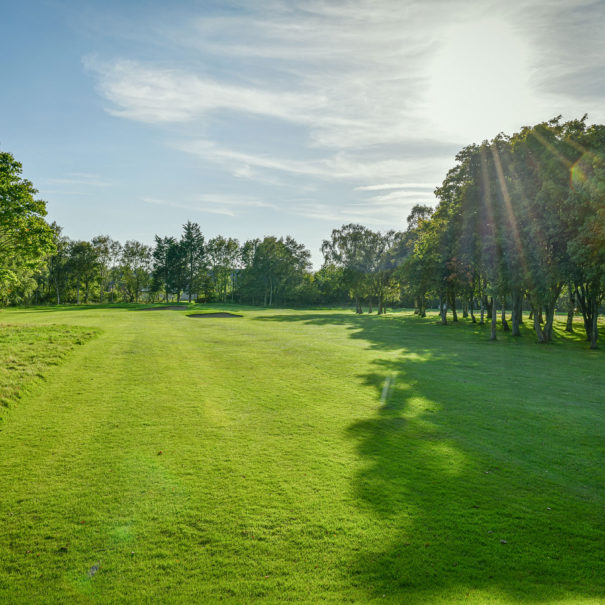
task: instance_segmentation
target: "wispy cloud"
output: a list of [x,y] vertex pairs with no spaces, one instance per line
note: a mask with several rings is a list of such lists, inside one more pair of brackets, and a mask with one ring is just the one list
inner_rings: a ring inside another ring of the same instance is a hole
[[107,110],[114,115],[144,122],[183,122],[190,121],[214,110],[225,110],[270,116],[296,122],[309,123],[313,118],[311,112],[317,98],[309,95],[232,85],[199,76],[191,72],[174,69],[165,69],[131,60],[119,60],[112,63],[105,63],[89,58],[84,61],[85,66],[98,75],[100,91],[114,105]]
[[410,189],[419,190],[433,190],[435,186],[434,184],[424,183],[383,183],[385,184],[368,185],[355,187],[355,191],[374,191],[398,189],[406,190]]
[[75,185],[93,187],[108,187],[112,185],[112,183],[100,177],[99,175],[87,173],[81,173],[77,172],[75,173],[68,173],[65,177],[59,178],[51,178],[47,180],[47,183],[54,185]]
[[[361,181],[390,179],[399,176],[412,176],[425,174],[430,171],[429,162],[425,157],[404,160],[396,158],[371,159],[358,153],[343,151],[316,159],[301,160],[264,154],[254,154],[225,148],[207,140],[190,140],[174,143],[178,148],[204,159],[221,165],[234,174],[238,174],[243,169],[249,171],[250,167],[300,176],[313,177],[329,181],[342,181],[352,183]],[[443,157],[442,160],[445,167],[449,158]],[[377,187],[384,188],[383,184]]]
[[312,201],[304,201],[296,200],[288,208],[285,213],[336,225],[358,222],[379,229],[392,228],[404,223],[406,217],[414,204],[409,202],[395,206],[368,206],[364,204],[348,204],[344,206],[330,206]]
[[[585,111],[578,107],[575,89],[595,118],[605,118],[601,102],[605,93],[603,77],[605,10],[598,0],[563,1],[512,0],[505,6],[498,2],[470,3],[460,0],[402,0],[345,0],[337,2],[282,0],[252,4],[235,0],[229,8],[203,11],[149,27],[162,58],[142,60],[133,56],[91,57],[83,60],[107,106],[107,111],[116,117],[157,125],[171,147],[196,157],[233,188],[254,193],[252,199],[190,195],[188,209],[235,216],[264,207],[322,221],[364,220],[370,224],[386,224],[418,202],[432,203],[434,187],[441,181],[461,146],[570,110],[573,118]],[[269,188],[280,187],[288,203],[270,204],[264,201]],[[334,186],[346,192],[348,204],[331,199]],[[301,191],[314,192],[311,199],[297,198]]]
[[243,210],[250,209],[268,208],[277,209],[274,205],[261,200],[234,195],[222,194],[202,194],[188,197],[187,203],[179,202],[146,196],[140,197],[143,202],[154,205],[158,205],[188,210],[205,213],[217,214],[234,217]]

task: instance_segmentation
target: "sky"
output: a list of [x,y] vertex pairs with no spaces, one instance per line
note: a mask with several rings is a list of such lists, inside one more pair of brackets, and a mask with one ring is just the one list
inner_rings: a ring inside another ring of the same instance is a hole
[[220,234],[244,240],[267,235],[291,235],[311,249],[315,267],[321,266],[320,242],[341,225],[355,221],[376,230],[405,229],[407,215],[415,203],[435,205],[434,193],[461,147],[561,115],[567,120],[588,114],[590,123],[605,123],[605,0],[480,1],[432,0],[221,1],[85,0],[0,0],[0,150],[12,152],[47,204],[48,220],[57,222],[71,239],[87,239],[103,233],[121,241],[136,239],[152,245],[155,235],[178,235],[187,219],[199,223],[207,239]]

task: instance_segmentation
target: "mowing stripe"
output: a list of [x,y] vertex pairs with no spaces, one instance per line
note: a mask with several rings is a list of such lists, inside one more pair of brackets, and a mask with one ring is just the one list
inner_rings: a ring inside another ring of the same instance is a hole
[[387,400],[389,393],[390,389],[394,380],[392,376],[387,376],[383,387],[381,395],[380,400],[383,404]]

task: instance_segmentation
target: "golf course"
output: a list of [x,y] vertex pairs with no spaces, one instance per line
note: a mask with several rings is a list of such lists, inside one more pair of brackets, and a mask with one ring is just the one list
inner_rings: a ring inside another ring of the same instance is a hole
[[605,352],[589,349],[579,322],[574,335],[564,332],[564,317],[555,319],[555,343],[539,346],[527,320],[518,339],[499,331],[497,342],[489,342],[489,328],[463,320],[441,327],[436,311],[420,319],[410,311],[358,316],[349,309],[266,309],[234,305],[196,305],[142,312],[141,304],[8,308],[0,310],[0,520],[0,603],[482,603],[605,603]]

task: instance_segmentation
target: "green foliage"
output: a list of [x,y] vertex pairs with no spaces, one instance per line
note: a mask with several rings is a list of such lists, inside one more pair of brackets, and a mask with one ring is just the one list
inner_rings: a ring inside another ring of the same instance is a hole
[[239,265],[240,255],[240,247],[237,239],[225,238],[221,236],[217,236],[209,241],[206,250],[207,262],[209,269],[209,278],[212,283],[215,299],[226,303],[229,292],[233,296],[235,286],[234,281],[234,277]]
[[137,241],[134,240],[126,242],[122,250],[121,260],[122,282],[126,296],[130,302],[138,302],[139,297],[142,289],[148,285],[150,281],[151,253],[151,248]]
[[34,199],[37,192],[30,181],[21,178],[22,166],[10,153],[0,151],[0,298],[4,303],[20,301],[33,288],[29,281],[37,270],[43,265],[47,255],[54,251],[53,231],[43,218],[46,214],[46,202]]
[[348,302],[349,298],[349,292],[344,280],[344,269],[333,264],[329,263],[324,263],[320,270],[315,273],[315,283],[318,289],[322,302],[331,304]]
[[[492,326],[491,338],[495,339],[496,305],[508,298],[512,301],[513,335],[520,335],[519,327],[523,296],[527,298],[534,312],[534,328],[539,342],[552,342],[555,307],[565,284],[572,283],[584,317],[586,333],[592,347],[596,347],[598,306],[605,292],[605,202],[603,194],[603,159],[605,155],[604,126],[586,127],[585,118],[564,123],[558,118],[523,129],[511,137],[501,134],[491,141],[465,148],[458,154],[456,166],[451,169],[436,194],[441,201],[430,219],[415,229],[414,256],[408,260],[405,274],[412,282],[419,297],[432,290],[441,300],[442,323],[446,323],[448,304],[455,310],[456,297],[461,297],[471,305],[479,298],[482,308],[491,306]],[[543,310],[545,315],[544,325],[539,320]]]
[[185,265],[185,285],[190,303],[195,298],[194,293],[199,290],[200,280],[203,273],[205,252],[204,243],[204,237],[198,224],[188,221],[183,227],[183,233],[179,243]]
[[270,236],[261,240],[253,240],[243,245],[242,256],[243,268],[238,277],[238,290],[243,301],[262,303],[265,306],[271,306],[277,303],[283,304],[296,299],[296,293],[302,285],[306,274],[310,269],[310,252],[293,238],[289,236],[280,239]]

